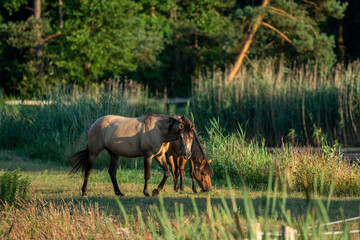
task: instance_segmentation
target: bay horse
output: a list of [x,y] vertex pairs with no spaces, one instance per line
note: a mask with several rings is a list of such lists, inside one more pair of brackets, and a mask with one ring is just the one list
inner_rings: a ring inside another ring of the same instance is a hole
[[[195,183],[194,179],[197,181],[203,192],[208,191],[212,189],[211,182],[211,178],[210,178],[213,173],[213,171],[210,165],[212,159],[208,159],[201,146],[195,128],[193,129],[194,139],[191,148],[191,157],[189,158],[190,168],[190,174],[192,181],[192,189],[195,194],[197,192]],[[187,161],[183,156],[181,149],[180,142],[177,140],[171,142],[166,154],[168,162],[171,166],[172,173],[174,180],[174,190],[177,191],[179,187],[178,184],[178,178],[180,174],[180,189],[183,190],[183,176],[185,168],[185,165]],[[191,122],[187,118],[179,120],[187,123]],[[174,117],[178,119],[181,117]]]
[[[120,163],[120,156],[128,157],[132,158],[137,157],[144,157],[144,173],[145,183],[143,191],[145,196],[149,196],[148,189],[148,181],[150,178],[150,172],[152,159],[154,158],[165,172],[162,180],[157,189],[152,190],[152,196],[157,196],[164,185],[170,173],[168,169],[165,154],[169,147],[171,141],[175,140],[179,141],[180,147],[184,157],[191,158],[191,147],[193,139],[192,131],[194,127],[194,124],[189,124],[169,116],[152,114],[148,114],[137,118],[132,118],[114,115],[107,115],[96,120],[89,129],[88,136],[88,143],[86,149],[73,154],[70,159],[74,165],[70,173],[77,173],[81,168],[84,173],[84,182],[82,188],[82,196],[86,196],[88,179],[97,156],[104,148],[108,151],[111,160],[108,172],[111,178],[112,183],[116,195],[125,196],[119,189],[116,177],[117,169]],[[186,118],[183,115],[182,119]]]

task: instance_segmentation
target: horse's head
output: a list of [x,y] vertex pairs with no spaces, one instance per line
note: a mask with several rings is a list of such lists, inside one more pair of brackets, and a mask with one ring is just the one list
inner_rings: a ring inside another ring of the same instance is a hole
[[189,124],[184,124],[184,126],[179,135],[179,141],[182,152],[185,159],[190,159],[191,155],[191,150],[193,142],[195,135],[193,131],[194,127],[194,123]]
[[194,162],[193,176],[198,183],[202,190],[202,192],[211,191],[212,189],[211,180],[211,176],[213,173],[213,171],[210,165],[212,159],[209,159],[207,162],[204,158],[201,162]]
[[191,152],[193,141],[195,137],[195,131],[194,133],[195,128],[195,124],[190,121],[186,116],[183,116],[179,117],[174,117],[179,121],[178,125],[179,131],[178,138],[180,145],[181,150],[185,159],[190,159],[192,153]]

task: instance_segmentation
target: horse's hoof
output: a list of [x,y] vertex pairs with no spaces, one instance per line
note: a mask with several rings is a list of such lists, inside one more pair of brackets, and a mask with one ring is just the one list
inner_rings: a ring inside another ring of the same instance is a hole
[[119,194],[115,194],[120,197],[125,197],[125,194],[121,193]]
[[192,192],[197,193],[197,190],[195,189],[192,190],[194,191]]
[[178,192],[179,187],[178,186],[174,186],[174,191],[177,192]]
[[155,188],[152,192],[152,196],[155,197],[159,195],[159,191],[156,189]]
[[149,193],[146,191],[147,192],[143,192],[146,197],[150,197]]

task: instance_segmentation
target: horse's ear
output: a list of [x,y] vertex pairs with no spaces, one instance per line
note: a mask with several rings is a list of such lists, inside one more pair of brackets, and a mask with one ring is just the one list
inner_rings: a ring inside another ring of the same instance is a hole
[[193,130],[195,129],[195,123],[192,123],[190,129]]
[[181,131],[184,127],[183,123],[180,122],[179,124],[179,128]]
[[202,160],[200,168],[202,169],[205,165],[206,164],[206,160],[204,160],[206,159]]
[[209,159],[208,162],[209,165],[212,161],[212,159]]

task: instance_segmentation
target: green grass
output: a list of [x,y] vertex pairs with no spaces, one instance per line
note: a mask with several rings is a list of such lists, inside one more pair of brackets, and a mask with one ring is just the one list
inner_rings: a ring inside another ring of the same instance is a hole
[[250,189],[263,190],[268,187],[270,174],[273,170],[273,178],[278,180],[291,191],[298,191],[302,192],[305,189],[315,190],[325,195],[331,192],[336,195],[351,196],[357,196],[360,192],[360,169],[357,164],[349,165],[343,158],[339,144],[330,144],[323,138],[321,138],[321,152],[312,152],[310,147],[305,153],[304,149],[294,147],[283,143],[281,148],[270,151],[266,148],[264,143],[260,144],[255,141],[246,141],[244,131],[240,128],[235,134],[226,134],[225,131],[216,120],[212,120],[210,126],[207,130],[208,136],[208,140],[203,142],[207,155],[213,158],[212,165],[214,172],[213,179],[225,185],[225,176],[230,175],[232,185],[239,187],[242,179]]
[[[249,230],[249,222],[255,221],[259,223],[263,232],[267,228],[271,231],[280,231],[281,225],[288,225],[296,228],[300,231],[307,225],[357,216],[360,197],[339,197],[333,196],[327,209],[329,196],[312,193],[309,205],[304,194],[300,192],[275,191],[278,185],[272,183],[269,190],[253,190],[242,187],[231,189],[214,181],[214,190],[210,193],[193,194],[191,190],[190,179],[186,178],[184,192],[174,192],[172,188],[172,178],[169,178],[160,198],[146,197],[142,195],[143,179],[143,172],[139,170],[125,170],[119,171],[118,179],[120,187],[127,196],[119,198],[114,194],[110,180],[106,170],[95,170],[91,175],[89,182],[87,199],[81,198],[82,175],[78,174],[73,176],[68,175],[68,169],[59,164],[54,163],[50,164],[30,158],[14,151],[2,150],[0,155],[1,171],[10,171],[17,167],[23,169],[22,174],[30,179],[33,188],[32,199],[21,208],[14,209],[6,208],[1,212],[0,217],[3,223],[0,228],[0,233],[6,235],[12,222],[14,230],[9,232],[10,239],[26,235],[36,237],[53,236],[57,238],[74,236],[81,237],[83,233],[88,238],[99,238],[106,236],[113,238],[117,236],[116,232],[120,227],[128,229],[133,237],[150,239],[158,237],[166,239],[173,235],[185,239],[184,233],[193,238],[206,238],[214,234],[220,238],[227,238],[231,235],[236,238],[242,238],[234,219],[234,213],[237,212],[242,233],[247,237]],[[153,169],[150,181],[150,189],[154,189],[161,180],[162,173]],[[326,230],[341,230],[343,224],[329,228],[317,230],[318,234]],[[357,229],[357,223],[346,225],[348,229]],[[140,229],[144,220],[144,230]],[[86,232],[82,227],[88,226]],[[102,223],[106,223],[104,229]],[[323,207],[326,213],[322,212]],[[314,209],[314,216],[311,209]]]
[[[114,193],[109,175],[107,169],[101,170],[95,170],[91,173],[88,186],[88,200],[81,198],[81,188],[83,181],[82,174],[68,175],[70,168],[51,162],[45,163],[42,161],[32,159],[14,151],[2,150],[0,156],[0,161],[1,165],[0,172],[12,171],[20,168],[23,176],[28,177],[32,184],[38,198],[47,199],[75,199],[81,201],[85,201],[92,200],[106,203],[117,198]],[[168,199],[171,206],[177,198],[187,202],[188,207],[192,205],[191,198],[193,197],[201,202],[205,203],[207,198],[211,197],[217,204],[221,202],[221,197],[227,198],[230,202],[230,193],[227,188],[222,182],[213,181],[214,189],[208,193],[193,194],[191,188],[191,180],[187,171],[185,174],[185,188],[184,192],[175,192],[173,189],[173,181],[172,176],[169,177],[163,191],[161,192],[164,199]],[[143,169],[139,170],[127,170],[119,170],[117,177],[120,187],[126,196],[120,199],[127,206],[127,202],[135,209],[134,203],[139,199],[143,199],[145,204],[158,203],[157,198],[146,198],[142,192],[144,181]],[[292,208],[292,212],[300,212],[306,200],[305,195],[301,192],[288,192],[288,203]],[[249,195],[258,205],[262,205],[267,193],[266,190],[253,190],[249,189]],[[151,177],[149,183],[149,189],[155,188],[161,181],[163,173],[152,168]],[[333,196],[332,201],[335,205],[338,200],[337,208],[343,204],[347,205],[346,201],[352,199],[354,206],[359,203],[360,197],[339,197]],[[240,200],[243,196],[241,187],[234,189],[235,196]],[[353,213],[353,209],[346,207],[344,212],[347,217]],[[322,199],[327,201],[327,196],[323,194]],[[280,191],[277,196],[281,198],[283,193]],[[203,203],[199,207],[204,210]],[[263,206],[255,209],[260,211]],[[334,216],[339,217],[337,212]],[[115,212],[117,209],[117,205],[115,205]],[[296,207],[301,202],[300,206]],[[187,210],[192,211],[192,209]]]

